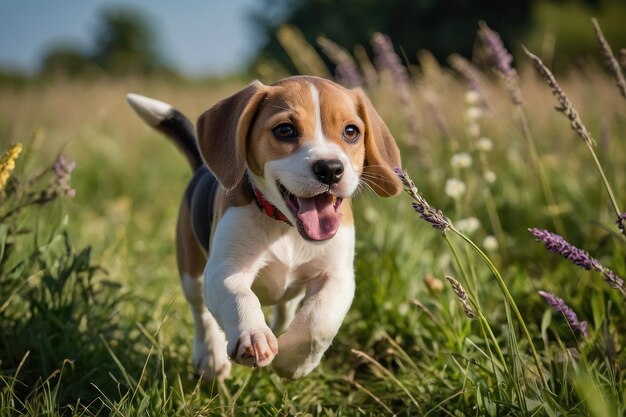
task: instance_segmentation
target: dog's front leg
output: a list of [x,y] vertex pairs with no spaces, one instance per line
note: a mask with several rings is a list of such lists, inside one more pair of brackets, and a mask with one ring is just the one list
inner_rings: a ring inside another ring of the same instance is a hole
[[204,273],[204,299],[207,307],[224,332],[227,340],[227,354],[233,361],[248,366],[267,366],[277,353],[277,343],[276,338],[266,323],[259,300],[251,288],[257,273],[263,265],[262,253],[264,249],[263,245],[252,242],[255,236],[248,233],[255,228],[246,223],[245,208],[228,210],[218,225],[213,240],[211,252]]
[[323,354],[328,348],[339,329],[353,299],[355,286],[352,266],[325,273],[314,279],[308,286],[302,306],[289,326],[286,332],[279,337],[278,342],[279,352],[272,364],[272,369],[281,376],[289,378],[299,378],[305,376],[313,370],[319,363]]

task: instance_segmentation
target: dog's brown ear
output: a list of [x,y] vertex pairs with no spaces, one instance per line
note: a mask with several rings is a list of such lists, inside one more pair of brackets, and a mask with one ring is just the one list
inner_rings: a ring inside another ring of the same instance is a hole
[[198,141],[201,155],[211,171],[226,190],[231,190],[237,186],[245,173],[246,165],[246,155],[247,139],[250,127],[259,108],[266,95],[267,87],[258,81],[254,81],[241,91],[217,103],[199,117],[197,125]]
[[358,89],[355,92],[362,119],[365,125],[365,161],[362,178],[380,196],[387,197],[396,195],[402,191],[402,184],[393,169],[401,166],[400,152],[394,138],[386,125],[362,90]]

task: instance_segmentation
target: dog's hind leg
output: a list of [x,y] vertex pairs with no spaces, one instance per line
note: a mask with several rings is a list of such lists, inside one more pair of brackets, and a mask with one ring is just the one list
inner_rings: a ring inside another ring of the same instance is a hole
[[205,305],[203,297],[203,270],[207,259],[206,255],[196,240],[189,219],[189,209],[184,199],[181,207],[177,230],[177,257],[183,290],[192,312],[195,330],[193,356],[193,362],[197,373],[207,380],[224,380],[230,375],[231,363],[227,356],[226,342],[224,334],[218,324]]

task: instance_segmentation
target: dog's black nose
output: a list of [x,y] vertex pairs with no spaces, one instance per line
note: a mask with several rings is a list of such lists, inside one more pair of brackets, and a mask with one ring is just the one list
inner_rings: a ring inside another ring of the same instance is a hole
[[344,170],[343,164],[340,160],[336,159],[329,160],[321,160],[315,161],[312,165],[312,169],[314,173],[319,181],[330,186],[337,183],[341,180]]

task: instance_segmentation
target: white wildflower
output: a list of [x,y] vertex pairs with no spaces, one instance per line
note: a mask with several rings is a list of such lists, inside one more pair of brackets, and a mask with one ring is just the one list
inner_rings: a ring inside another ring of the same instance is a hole
[[484,172],[483,176],[486,182],[491,184],[495,182],[497,178],[497,177],[494,171],[489,170]]
[[482,244],[485,250],[489,252],[493,252],[497,250],[498,250],[499,246],[497,239],[493,236],[489,235],[484,238],[484,239]]
[[477,91],[473,90],[470,90],[465,93],[465,101],[468,105],[472,106],[480,103],[481,95]]
[[488,152],[492,150],[493,148],[493,143],[489,138],[485,137],[482,137],[476,141],[475,146],[476,144],[476,149],[483,152]]
[[469,124],[477,122],[483,115],[484,113],[482,109],[479,107],[471,106],[469,107],[468,107],[465,114],[465,118],[468,123]]
[[473,217],[465,218],[458,220],[455,224],[456,228],[460,231],[469,234],[476,232],[480,227],[480,222],[477,218]]
[[469,123],[466,130],[468,135],[471,137],[478,137],[480,134],[480,125],[477,123]]
[[445,193],[449,196],[455,199],[460,198],[464,194],[466,190],[466,186],[463,181],[455,178],[451,178],[446,181],[445,189]]
[[472,158],[470,154],[463,152],[462,153],[458,153],[452,156],[451,160],[450,161],[452,167],[455,168],[467,168],[471,166],[472,164]]
[[363,213],[364,218],[367,222],[372,223],[378,222],[377,221],[379,217],[377,210],[370,206],[369,206],[367,207],[366,207]]

